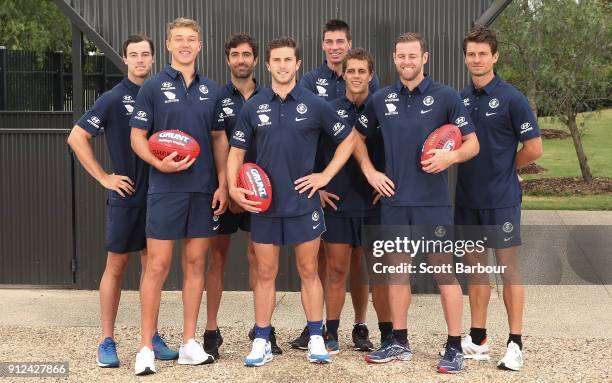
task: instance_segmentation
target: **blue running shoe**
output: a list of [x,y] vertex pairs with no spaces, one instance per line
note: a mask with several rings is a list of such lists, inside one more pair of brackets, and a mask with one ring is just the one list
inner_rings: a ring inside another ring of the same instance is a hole
[[394,360],[407,361],[411,359],[413,355],[411,350],[409,344],[403,345],[397,342],[394,338],[389,338],[381,345],[380,349],[370,353],[365,356],[365,361],[369,363],[386,363]]
[[97,358],[97,363],[99,367],[108,368],[114,368],[119,367],[120,363],[117,354],[115,341],[110,337],[106,337],[100,345],[99,343]]
[[309,362],[314,363],[319,363],[323,364],[331,362],[330,353],[327,351],[323,337],[318,335],[312,335],[308,344],[308,351],[307,358]]
[[447,345],[444,355],[440,360],[437,367],[439,373],[458,373],[463,369],[464,365],[464,357],[461,351]]
[[269,362],[273,359],[273,355],[271,350],[271,346],[270,342],[264,339],[260,338],[255,338],[253,342],[251,352],[247,356],[244,361],[244,365],[252,367],[261,366]]
[[339,345],[338,341],[334,336],[330,334],[326,334],[324,339],[325,341],[325,346],[327,350],[330,355],[334,355],[339,353]]
[[174,360],[178,359],[179,355],[177,351],[170,349],[157,331],[152,338],[152,345],[155,357],[155,359],[162,360]]

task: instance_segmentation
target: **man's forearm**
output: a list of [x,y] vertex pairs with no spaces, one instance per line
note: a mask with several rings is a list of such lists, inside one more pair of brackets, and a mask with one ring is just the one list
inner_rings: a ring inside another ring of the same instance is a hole
[[326,174],[330,179],[336,175],[348,160],[353,152],[355,148],[356,135],[357,133],[353,130],[337,147],[333,157],[322,173]]
[[78,127],[75,127],[69,136],[67,142],[77,157],[80,163],[91,176],[99,182],[104,178],[107,174],[95,157],[94,152],[91,146],[89,139],[83,135],[78,134],[74,129],[82,129]]
[[146,137],[146,131],[138,128],[131,128],[131,145],[133,150],[142,160],[155,167],[155,168],[159,168],[161,161],[150,151],[147,138]]

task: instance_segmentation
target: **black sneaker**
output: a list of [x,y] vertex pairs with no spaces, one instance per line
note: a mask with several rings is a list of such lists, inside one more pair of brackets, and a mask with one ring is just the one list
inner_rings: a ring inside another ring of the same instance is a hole
[[277,355],[279,355],[283,353],[282,349],[278,346],[276,338],[275,329],[276,328],[272,327],[271,330],[269,337],[269,340],[271,344],[271,348],[272,354]]
[[203,337],[204,343],[204,351],[209,354],[213,356],[215,360],[218,360],[220,356],[218,351],[219,347],[223,344],[223,339],[219,329],[215,330],[206,330]]
[[310,340],[309,331],[308,332],[308,327],[305,327],[299,337],[290,342],[291,347],[295,349],[308,350],[308,344]]
[[374,347],[372,343],[369,339],[369,331],[366,324],[355,324],[352,331],[352,339],[354,343],[354,349],[357,351],[373,351]]
[[248,335],[249,340],[252,341],[255,339],[255,326],[253,326],[249,332]]

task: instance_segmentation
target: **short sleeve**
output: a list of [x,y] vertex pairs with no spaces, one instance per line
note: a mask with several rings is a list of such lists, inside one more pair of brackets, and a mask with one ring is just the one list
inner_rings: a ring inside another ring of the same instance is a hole
[[362,113],[358,116],[355,126],[358,132],[368,137],[374,136],[378,129],[379,123],[376,115],[374,98],[371,98],[366,104],[364,109]]
[[145,82],[141,88],[136,99],[133,112],[129,124],[130,126],[150,131],[152,130],[154,121],[154,110],[153,93],[154,89],[150,80]]
[[450,123],[454,123],[460,130],[463,136],[475,132],[475,128],[469,113],[466,108],[458,92],[453,90],[449,92],[448,101],[448,119]]
[[338,115],[334,110],[330,104],[322,100],[318,103],[319,111],[318,115],[321,127],[330,138],[337,144],[344,140],[350,133],[353,127],[348,126]]
[[380,88],[380,82],[378,77],[376,73],[374,73],[372,79],[369,83],[369,94],[373,94],[379,90]]
[[86,131],[94,137],[100,134],[102,129],[107,125],[109,115],[112,109],[112,97],[107,92],[97,99],[93,106],[78,120],[77,125]]
[[254,129],[251,123],[250,118],[249,108],[245,105],[239,115],[233,131],[230,138],[230,146],[235,147],[246,150],[248,150],[251,145],[253,139],[254,133]]
[[299,84],[298,85],[314,94],[317,94],[317,91],[315,87],[315,82],[314,77],[311,72],[309,72],[304,75],[304,77],[299,80]]
[[540,130],[535,116],[527,99],[522,95],[517,95],[510,100],[509,111],[513,129],[521,142],[523,141],[538,137],[540,136]]

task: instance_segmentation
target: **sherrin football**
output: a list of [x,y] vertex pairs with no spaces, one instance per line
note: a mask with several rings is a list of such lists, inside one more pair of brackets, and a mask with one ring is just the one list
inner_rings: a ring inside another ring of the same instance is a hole
[[191,159],[199,157],[200,151],[200,147],[197,141],[189,135],[179,130],[163,130],[155,133],[148,139],[150,151],[159,159],[162,160],[167,156],[176,151],[178,154],[173,160],[177,162],[182,160],[189,155]]
[[272,188],[270,180],[268,176],[261,167],[254,163],[244,163],[239,171],[238,178],[238,187],[244,188],[253,192],[253,195],[246,195],[246,198],[252,201],[261,202],[261,205],[255,206],[261,209],[261,212],[268,210],[272,201]]
[[462,140],[462,136],[461,132],[457,126],[452,124],[445,124],[433,131],[428,137],[424,143],[422,148],[421,161],[424,161],[433,157],[433,154],[427,154],[429,150],[436,149],[440,149],[446,151],[452,151],[457,149],[461,146]]

